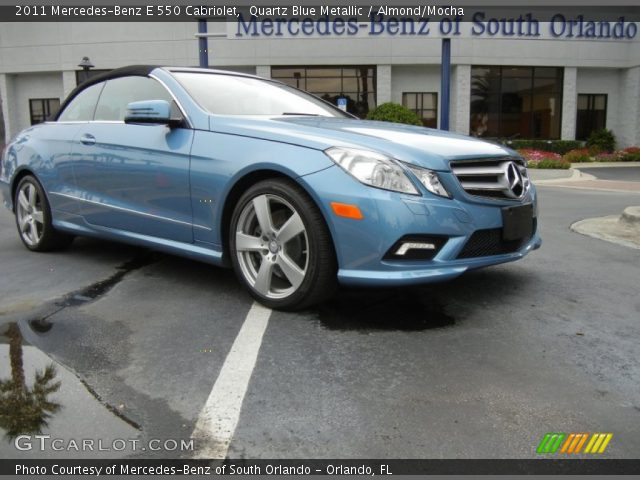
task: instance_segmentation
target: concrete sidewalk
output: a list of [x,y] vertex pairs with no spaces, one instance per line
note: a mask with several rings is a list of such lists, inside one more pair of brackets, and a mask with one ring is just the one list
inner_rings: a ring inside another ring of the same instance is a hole
[[581,168],[600,168],[633,167],[640,167],[640,162],[583,162],[581,163],[572,163],[570,167],[579,169]]
[[576,163],[572,164],[572,168],[567,170],[539,170],[533,169],[529,170],[530,177],[537,186],[547,186],[580,189],[630,193],[640,193],[640,182],[636,181],[610,180],[606,180],[600,179],[593,175],[581,171],[580,168],[606,168],[629,167],[640,167],[640,162],[595,162],[591,163]]
[[640,249],[640,207],[636,206],[626,208],[621,215],[616,215],[586,219],[575,223],[570,226],[571,230],[581,234],[604,240],[636,249]]
[[[616,179],[612,180],[598,178],[591,174],[581,171],[581,169],[631,167],[640,167],[640,162],[613,162],[607,163],[601,162],[572,164],[572,169],[564,170],[529,170],[530,177],[537,186],[548,187],[555,187],[585,190],[636,194],[640,194],[640,181],[632,181]],[[585,219],[571,225],[571,231],[635,249],[640,249],[640,207],[627,207],[621,215],[615,215]],[[630,197],[629,203],[638,203],[638,197]],[[626,174],[622,171],[622,175],[613,177],[625,178]]]
[[570,178],[574,175],[575,170],[571,169],[563,170],[565,169],[528,169],[529,176],[536,185],[552,180],[564,180]]

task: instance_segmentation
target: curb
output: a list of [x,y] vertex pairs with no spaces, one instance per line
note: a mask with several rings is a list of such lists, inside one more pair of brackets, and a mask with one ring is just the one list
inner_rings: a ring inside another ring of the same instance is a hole
[[627,247],[636,249],[640,249],[640,206],[633,206],[625,208],[621,215],[617,215],[593,218],[582,220],[574,223],[570,226],[570,230],[583,235],[588,236]]
[[639,229],[639,235],[640,233],[640,206],[631,206],[624,209],[619,221],[624,224],[628,225],[630,227]]
[[628,167],[640,167],[640,162],[580,162],[578,163],[572,163],[570,168],[575,168],[579,169],[580,167],[585,168],[605,168]]
[[568,177],[550,179],[542,180],[534,180],[535,185],[551,185],[559,183],[579,181],[590,180],[595,180],[598,178],[593,175],[584,173],[577,169],[573,168],[569,170],[572,174]]

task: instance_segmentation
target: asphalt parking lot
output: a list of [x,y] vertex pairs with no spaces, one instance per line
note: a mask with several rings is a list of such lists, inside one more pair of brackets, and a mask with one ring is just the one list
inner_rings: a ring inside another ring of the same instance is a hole
[[[609,458],[635,458],[640,448],[640,301],[638,294],[640,251],[572,233],[568,225],[583,218],[615,214],[640,201],[637,194],[564,189],[540,186],[540,227],[544,246],[524,260],[471,273],[444,284],[402,290],[344,291],[329,304],[300,313],[271,312],[228,451],[229,458],[531,458],[546,432],[612,432],[614,436],[605,455]],[[61,387],[50,396],[57,405],[42,430],[60,439],[119,438],[188,440],[253,302],[228,271],[166,255],[95,240],[77,239],[68,251],[52,254],[31,254],[20,244],[10,213],[2,209],[0,218],[0,322],[4,330],[15,321],[23,338],[23,362],[27,384],[34,382],[34,370],[54,361]],[[163,450],[90,452],[18,450],[6,439],[0,442],[0,454],[5,458],[56,456],[119,456],[190,457],[192,452]],[[11,376],[6,336],[0,351],[0,378]]]
[[581,165],[580,167],[580,171],[594,176],[599,179],[605,180],[624,181],[640,181],[640,168],[636,167],[618,166],[611,168],[589,168],[588,163],[584,169]]

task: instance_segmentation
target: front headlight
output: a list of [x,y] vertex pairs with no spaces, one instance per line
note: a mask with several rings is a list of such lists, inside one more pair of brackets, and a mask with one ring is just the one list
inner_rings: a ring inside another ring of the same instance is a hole
[[325,150],[325,154],[329,156],[333,161],[351,175],[361,182],[368,185],[379,188],[408,194],[419,195],[419,193],[411,181],[405,173],[404,169],[388,156],[376,152],[352,148],[340,147],[333,147]]
[[448,198],[452,197],[441,183],[439,178],[436,172],[431,170],[411,165],[407,165],[411,171],[428,190],[436,195],[442,196]]

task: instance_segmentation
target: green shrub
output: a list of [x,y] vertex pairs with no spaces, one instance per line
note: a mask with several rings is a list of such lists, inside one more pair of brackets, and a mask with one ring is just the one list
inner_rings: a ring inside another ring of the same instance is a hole
[[596,153],[603,152],[613,152],[615,149],[616,140],[614,135],[612,131],[607,129],[601,129],[603,130],[598,130],[591,133],[587,141],[587,145],[591,151]]
[[514,139],[512,140],[504,139],[499,141],[508,147],[516,150],[523,149],[530,149],[553,152],[563,155],[572,150],[584,147],[584,142],[572,140],[552,140],[530,139]]
[[416,113],[401,105],[389,102],[390,103],[384,103],[369,112],[366,118],[369,120],[386,121],[388,122],[422,126],[423,124],[421,120]]
[[575,149],[570,151],[563,155],[563,159],[568,162],[573,163],[587,162],[591,162],[592,160],[589,150],[590,149],[585,148],[581,149]]
[[565,170],[572,167],[570,163],[563,160],[541,160],[536,166],[535,168],[557,168]]
[[529,163],[528,166],[529,168],[544,169],[569,169],[571,165],[569,162],[562,160],[558,160],[547,159],[537,162]]

